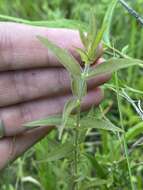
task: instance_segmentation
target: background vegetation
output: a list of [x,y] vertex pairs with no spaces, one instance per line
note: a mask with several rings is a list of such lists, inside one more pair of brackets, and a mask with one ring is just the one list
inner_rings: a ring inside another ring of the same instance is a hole
[[[65,159],[53,162],[46,162],[47,154],[55,145],[52,139],[55,139],[56,133],[51,133],[50,135],[28,151],[25,155],[17,160],[13,165],[9,166],[1,176],[0,181],[0,190],[36,190],[40,189],[45,190],[68,190],[67,184],[69,180],[68,171],[66,172],[67,160]],[[110,0],[48,0],[10,0],[0,0],[0,13],[6,15],[27,19],[35,21],[40,20],[54,20],[64,18],[66,18],[81,20],[88,23],[88,16],[91,7],[95,7],[97,18],[100,24],[110,3]],[[97,159],[100,164],[99,171],[101,171],[103,167],[111,175],[107,178],[109,189],[114,190],[130,190],[130,186],[128,180],[128,175],[126,163],[121,155],[120,151],[117,151],[119,141],[116,136],[108,132],[97,130],[89,133],[85,145],[85,152],[89,151],[95,154]],[[124,47],[128,45],[127,54],[133,57],[141,59],[143,58],[143,30],[136,20],[127,13],[119,3],[113,16],[111,31],[112,37],[112,41],[115,47],[120,50]],[[120,106],[123,114],[123,123],[128,135],[129,154],[133,175],[133,180],[136,185],[137,190],[143,190],[143,174],[142,133],[143,123],[130,103],[123,99]],[[143,71],[136,67],[132,67],[118,74],[120,80],[119,82],[120,86],[125,86],[128,93],[133,99],[138,100],[143,97]],[[118,126],[120,126],[120,122],[116,98],[116,94],[106,85],[102,87],[105,89],[105,99],[100,108],[92,110],[89,117],[93,117],[98,114],[104,113],[112,122]],[[131,0],[129,4],[142,15],[143,0]],[[80,166],[84,168],[85,176],[97,165],[94,163],[84,161]],[[97,183],[100,181],[99,185],[92,189],[104,189],[104,180],[98,180],[102,178],[101,174],[95,168],[96,175],[93,173],[97,179]],[[115,78],[113,75],[113,78],[109,84],[116,85]],[[139,125],[139,130],[131,134],[131,129],[136,129]],[[129,92],[129,87],[133,89]],[[44,162],[40,162],[40,160],[45,160]]]

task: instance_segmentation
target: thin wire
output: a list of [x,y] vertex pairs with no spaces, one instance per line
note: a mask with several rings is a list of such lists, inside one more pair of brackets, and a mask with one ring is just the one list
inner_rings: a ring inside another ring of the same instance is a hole
[[138,103],[138,107],[141,113],[143,114],[143,110],[141,106],[141,100],[139,100]]
[[138,22],[143,26],[143,18],[132,8],[123,0],[119,0],[119,1],[123,6],[131,15],[135,17]]
[[122,92],[124,96],[126,99],[127,100],[131,103],[134,108],[142,120],[143,120],[143,111],[141,107],[141,102],[139,99],[137,106],[135,102],[137,101],[132,100],[127,94],[123,88],[122,91]]

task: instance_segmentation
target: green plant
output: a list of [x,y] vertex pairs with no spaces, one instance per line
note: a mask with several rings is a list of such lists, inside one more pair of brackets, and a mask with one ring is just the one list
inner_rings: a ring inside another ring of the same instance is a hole
[[[107,174],[102,168],[96,159],[89,154],[83,154],[81,148],[85,138],[88,129],[94,128],[112,131],[118,133],[125,133],[124,128],[121,129],[112,124],[107,118],[95,118],[92,120],[89,118],[81,118],[81,105],[83,97],[87,95],[87,81],[93,78],[98,75],[103,74],[108,74],[115,71],[131,66],[137,65],[141,65],[142,61],[136,59],[128,58],[117,58],[119,57],[112,58],[106,61],[102,64],[98,65],[94,68],[92,66],[99,57],[101,53],[99,49],[99,45],[103,39],[105,43],[109,46],[111,46],[109,36],[109,27],[111,20],[112,16],[111,15],[114,9],[116,3],[113,3],[107,12],[100,30],[97,30],[94,12],[92,10],[91,14],[89,27],[89,31],[85,32],[81,30],[79,31],[82,42],[84,46],[84,49],[75,48],[80,55],[82,62],[85,66],[83,68],[79,65],[75,58],[70,55],[67,51],[60,48],[54,44],[44,37],[38,36],[38,39],[49,49],[56,55],[59,60],[68,71],[71,77],[71,87],[73,96],[65,105],[64,110],[62,116],[54,116],[47,118],[43,120],[31,122],[25,125],[29,128],[44,125],[56,125],[59,132],[59,139],[61,139],[65,127],[68,127],[70,131],[69,136],[70,137],[68,141],[58,145],[48,156],[48,161],[56,160],[67,157],[69,161],[69,165],[71,173],[71,182],[70,188],[75,190],[92,188],[98,185],[103,185],[106,190],[112,179],[105,181],[101,178],[106,178]],[[83,156],[87,157],[96,168],[98,174],[101,179],[99,184],[97,179],[93,179],[93,183],[90,184],[90,179],[84,188],[81,182],[84,178],[81,174],[78,164]],[[131,177],[131,170],[128,157],[127,150],[127,145],[123,134],[123,139],[126,157],[127,161],[131,184],[132,189],[134,189]],[[72,114],[74,110],[75,114]],[[118,101],[119,103],[119,96]],[[121,111],[120,114],[121,117]]]
[[[108,117],[116,126],[120,126],[120,122],[118,114],[118,107],[116,99],[117,89],[115,77],[109,83],[104,85],[105,93],[106,97],[99,109],[93,109],[87,114],[82,114],[82,121],[87,121],[83,132],[86,136],[86,140],[81,142],[80,151],[80,161],[78,164],[81,178],[78,178],[78,182],[82,189],[94,189],[105,190],[103,189],[118,190],[120,189],[127,190],[131,189],[128,176],[128,170],[122,144],[123,142],[123,134],[125,134],[126,141],[128,145],[128,152],[132,173],[132,178],[137,190],[143,190],[143,184],[142,180],[143,174],[143,170],[142,139],[143,123],[139,118],[131,102],[124,98],[122,91],[123,88],[133,100],[137,100],[142,99],[143,89],[143,79],[142,70],[138,67],[131,67],[121,72],[118,72],[118,79],[120,102],[120,107],[123,117],[123,124],[125,129],[124,133],[120,132],[121,140],[117,137],[116,133],[110,133],[106,130],[100,130],[99,124],[96,125],[96,129],[87,129],[90,120],[97,118],[104,118]],[[73,124],[72,116],[67,124],[60,142],[57,138],[57,133],[54,131],[26,153],[12,165],[1,174],[0,186],[2,190],[25,190],[29,189],[38,190],[41,188],[34,185],[32,181],[24,182],[23,179],[26,176],[30,176],[38,181],[41,185],[43,190],[65,190],[70,189],[71,175],[69,168],[69,159],[72,155],[63,150],[66,143],[70,141],[69,137],[71,129],[69,126]],[[49,27],[54,27],[79,28],[80,25],[78,20],[82,20],[85,26],[83,30],[87,29],[88,13],[91,7],[95,7],[99,25],[103,17],[111,2],[110,0],[82,0],[78,1],[74,0],[70,1],[58,0],[40,0],[34,3],[28,0],[23,1],[19,0],[14,1],[4,0],[0,0],[0,7],[1,12],[0,19],[2,20],[24,23]],[[104,55],[106,59],[112,56],[121,57],[135,57],[139,59],[143,59],[143,32],[141,28],[131,16],[125,13],[124,9],[118,4],[113,15],[111,28],[108,19],[106,28],[111,29],[112,35],[112,40],[107,41],[104,36],[104,43],[107,48]],[[61,124],[62,117],[58,116],[56,120],[52,117],[38,122],[42,124],[47,121],[47,125],[53,124],[57,125]],[[142,14],[142,6],[143,0],[129,2],[140,15]],[[61,154],[54,151],[57,146],[63,147]],[[69,18],[74,19],[73,23],[69,21]],[[109,39],[109,33],[105,32],[107,37]],[[33,128],[37,124],[33,122]],[[24,20],[20,20],[17,18],[24,18]],[[63,18],[68,18],[63,21]],[[103,175],[105,172],[107,175]],[[10,17],[4,16],[9,15]]]

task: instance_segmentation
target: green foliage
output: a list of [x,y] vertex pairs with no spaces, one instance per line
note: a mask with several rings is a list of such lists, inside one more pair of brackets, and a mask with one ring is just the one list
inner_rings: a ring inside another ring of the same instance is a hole
[[131,59],[125,59],[127,58],[123,59],[124,58],[120,59],[122,58],[117,59],[119,58],[114,58],[110,59],[106,61],[102,64],[96,66],[95,69],[91,69],[91,72],[90,70],[86,78],[89,79],[90,79],[98,75],[104,74],[108,74],[119,70],[122,69],[126,68],[130,66],[133,66],[138,65],[138,66],[143,63],[141,60]]
[[[123,59],[120,65],[120,57],[134,57],[137,59],[143,58],[143,33],[141,28],[132,17],[130,17],[118,3],[116,6],[116,1],[104,0],[79,0],[81,1],[71,0],[66,1],[60,0],[45,1],[40,0],[35,2],[27,0],[23,1],[19,0],[13,1],[5,0],[1,0],[0,5],[1,15],[0,16],[1,20],[8,20],[32,25],[54,27],[60,27],[80,29],[80,34],[85,50],[77,49],[84,63],[92,63],[100,53],[98,48],[91,53],[92,60],[89,59],[89,42],[94,38],[94,48],[101,40],[102,33],[104,32],[103,37],[104,41],[107,45],[104,57],[107,59],[111,56],[115,56],[113,65],[109,59],[107,62],[106,67],[98,66],[100,73],[116,71],[120,68],[129,66],[136,64],[139,60],[133,60]],[[82,137],[78,145],[78,152],[80,152],[78,166],[78,175],[76,179],[79,185],[79,189],[96,189],[103,190],[107,189],[120,190],[131,190],[129,181],[128,168],[122,144],[124,135],[129,148],[129,158],[133,181],[138,190],[143,190],[142,173],[143,169],[142,164],[143,155],[142,155],[142,145],[133,146],[142,138],[142,123],[139,117],[130,103],[123,98],[121,99],[120,104],[121,111],[123,115],[123,123],[125,130],[119,134],[113,130],[112,133],[107,130],[100,130],[101,122],[105,120],[107,116],[114,124],[106,122],[103,128],[107,125],[107,129],[118,126],[120,126],[120,120],[118,114],[118,106],[116,102],[116,96],[117,91],[115,78],[113,78],[108,86],[103,86],[106,90],[106,98],[102,105],[102,110],[94,109],[93,113],[87,115],[83,113],[79,123],[82,130],[78,130],[78,137]],[[30,176],[37,180],[41,185],[43,190],[70,190],[72,185],[71,180],[74,165],[72,160],[73,156],[71,151],[69,155],[70,145],[72,141],[74,146],[75,126],[73,124],[76,118],[70,117],[65,128],[60,145],[57,136],[56,132],[51,133],[48,138],[45,139],[30,150],[19,160],[18,160],[1,175],[0,185],[2,190],[25,190],[30,189],[35,190],[39,189],[34,184],[22,181],[23,177]],[[132,98],[137,100],[142,99],[143,86],[142,70],[138,67],[131,67],[118,73],[119,87],[119,97],[121,93],[120,89],[124,87]],[[81,87],[85,87],[85,91],[82,95],[86,95],[86,85],[82,81],[89,71],[93,75],[98,74],[96,69],[87,69],[82,76],[82,80],[79,80],[79,71],[76,76],[71,76],[72,80],[72,89],[75,96],[82,96],[78,93]],[[60,125],[62,122],[62,116],[53,116],[44,120],[32,122],[26,125],[32,128],[41,125]],[[141,15],[142,13],[142,6],[143,0],[129,2]],[[91,7],[97,19],[93,16],[90,23],[90,27],[86,27],[89,20],[89,14]],[[104,20],[104,28],[100,29],[106,10],[108,10]],[[91,31],[90,40],[88,40],[85,31]],[[69,66],[65,65],[72,74],[73,68],[69,68]],[[90,120],[92,125],[83,125]],[[45,161],[50,157],[50,153],[52,161]],[[3,15],[13,16],[14,18],[9,17]],[[100,122],[100,127],[96,122]],[[63,146],[67,144],[67,149]],[[102,176],[107,173],[106,177]],[[99,36],[98,40],[95,38]],[[92,27],[94,23],[95,27]]]
[[70,99],[69,99],[65,105],[63,112],[62,122],[60,126],[58,126],[59,134],[59,135],[60,140],[64,129],[67,124],[69,118],[73,110],[77,107],[78,107],[78,100],[74,98]]
[[104,18],[103,25],[106,25],[107,22],[109,24],[106,26],[106,30],[105,30],[103,38],[104,38],[104,42],[110,46],[111,46],[110,37],[110,33],[112,21],[113,16],[115,8],[118,2],[118,0],[113,0],[110,4],[108,9],[106,13],[106,16]]
[[87,154],[87,156],[91,163],[93,167],[97,174],[97,176],[99,176],[101,178],[106,179],[107,173],[108,173],[107,170],[100,165],[94,156]]
[[0,19],[2,20],[14,22],[25,24],[36,26],[40,26],[52,28],[54,27],[55,28],[63,28],[78,29],[78,28],[84,30],[86,29],[86,24],[82,22],[68,19],[61,19],[54,21],[32,21],[28,20],[15,17],[13,17],[5,15],[0,15]]
[[80,76],[81,72],[81,68],[79,64],[73,56],[69,54],[66,50],[64,50],[51,42],[47,39],[43,37],[39,36],[38,35],[38,39],[49,49],[55,54],[58,59],[69,72],[74,76]]
[[91,129],[93,128],[105,130],[115,132],[124,132],[123,130],[118,127],[116,127],[113,123],[108,120],[104,119],[95,119],[95,118],[91,120],[90,118],[84,118],[80,120],[82,121],[80,123],[81,127],[81,130],[87,129]]
[[[59,135],[60,139],[69,117],[73,109],[77,108],[76,117],[75,127],[72,131],[74,135],[74,151],[72,159],[74,170],[73,168],[71,180],[72,185],[72,189],[79,190],[79,182],[77,181],[79,173],[79,169],[78,162],[80,159],[81,153],[79,147],[79,143],[80,130],[82,126],[82,122],[80,122],[80,117],[81,103],[83,96],[83,92],[85,84],[87,79],[90,79],[99,75],[108,74],[111,72],[117,71],[120,69],[135,65],[141,65],[142,62],[140,60],[128,59],[112,59],[103,64],[99,65],[94,69],[89,66],[94,63],[94,62],[98,57],[99,46],[103,38],[104,32],[105,32],[107,23],[105,21],[108,15],[110,16],[108,11],[105,17],[104,21],[100,30],[97,32],[95,24],[95,17],[94,12],[92,12],[90,20],[91,21],[89,25],[89,30],[85,37],[85,33],[80,31],[81,40],[85,46],[85,52],[80,49],[79,53],[80,53],[82,61],[85,65],[82,72],[82,70],[75,59],[67,52],[60,48],[55,45],[48,40],[42,37],[38,37],[41,42],[56,55],[59,60],[63,65],[69,72],[72,77],[72,81],[76,77],[78,77],[80,82],[79,87],[75,90],[77,90],[75,99],[70,99],[66,104],[63,113],[63,121],[59,129]],[[88,119],[87,122],[83,122],[83,125],[89,126],[86,128],[96,128],[96,125],[100,126],[100,129],[107,129],[107,128],[111,130],[120,132],[121,130],[113,125],[111,122],[104,120],[92,120]],[[123,143],[125,152],[125,156],[127,161],[128,169],[130,180],[132,190],[134,190],[134,186],[132,181],[132,177],[131,168],[127,151],[128,151],[126,142],[126,138],[123,134]],[[58,156],[55,156],[56,152],[54,150],[54,158],[58,158],[62,155],[68,150],[67,146],[65,147],[63,146],[57,150]],[[90,160],[94,163],[97,168],[97,176],[101,173],[98,171],[102,169],[96,160],[90,157]],[[118,100],[119,114],[120,114],[121,124],[123,132],[124,132],[122,117],[120,107],[119,96],[119,91],[117,95]],[[86,55],[87,57],[89,59],[86,59]],[[68,151],[71,152],[71,150]]]
[[56,145],[56,146],[52,151],[47,154],[47,159],[46,159],[40,162],[44,162],[55,161],[61,159],[68,156],[74,149],[74,148],[73,144],[69,143],[64,143],[66,144],[60,144]]
[[47,118],[36,121],[34,121],[24,124],[24,127],[29,128],[29,129],[32,128],[39,126],[44,126],[48,125],[51,126],[49,125],[54,126],[58,126],[61,122],[61,116],[59,115],[55,116],[50,116]]

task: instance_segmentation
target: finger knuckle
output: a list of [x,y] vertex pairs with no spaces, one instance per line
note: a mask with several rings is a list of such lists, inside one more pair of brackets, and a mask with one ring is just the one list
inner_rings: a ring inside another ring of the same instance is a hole
[[13,84],[17,98],[18,103],[20,101],[24,102],[22,101],[26,101],[27,97],[27,93],[28,89],[27,79],[24,75],[24,73],[19,71],[20,72],[15,71],[17,72],[13,72],[12,78]]

